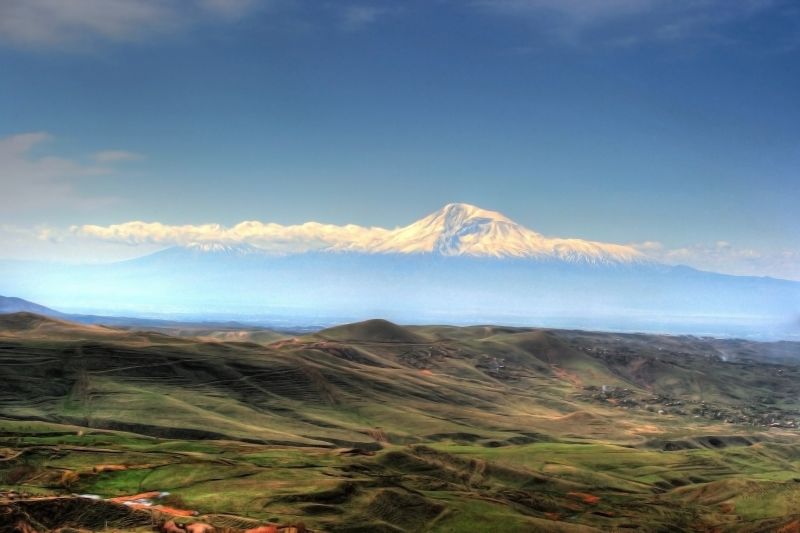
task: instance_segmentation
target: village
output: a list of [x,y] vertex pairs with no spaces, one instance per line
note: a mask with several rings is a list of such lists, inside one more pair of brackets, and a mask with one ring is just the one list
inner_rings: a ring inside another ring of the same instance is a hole
[[580,394],[576,395],[576,399],[587,402],[598,402],[624,409],[638,409],[661,415],[670,415],[690,417],[697,419],[711,420],[731,424],[748,425],[753,427],[795,429],[800,428],[800,412],[783,410],[764,401],[753,401],[740,406],[720,406],[704,401],[692,399],[681,399],[659,394],[653,395],[638,394],[631,389],[604,385],[586,385]]

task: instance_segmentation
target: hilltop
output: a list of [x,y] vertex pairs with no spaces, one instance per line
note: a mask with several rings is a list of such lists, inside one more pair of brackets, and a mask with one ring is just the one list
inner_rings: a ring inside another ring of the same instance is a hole
[[317,335],[324,338],[348,342],[379,342],[414,344],[421,344],[432,341],[423,336],[389,321],[380,319],[373,319],[367,321],[324,329],[318,332]]

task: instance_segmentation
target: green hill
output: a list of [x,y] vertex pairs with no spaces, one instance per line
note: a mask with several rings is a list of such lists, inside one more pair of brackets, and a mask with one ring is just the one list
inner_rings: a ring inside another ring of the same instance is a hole
[[[108,497],[147,491],[168,491],[211,523],[224,524],[223,516],[287,522],[300,519],[317,529],[333,531],[583,531],[633,528],[644,531],[689,530],[747,523],[752,531],[782,523],[800,489],[800,446],[796,445],[800,368],[797,344],[783,343],[778,357],[769,345],[743,341],[489,327],[405,327],[379,320],[328,329],[312,335],[251,342],[259,331],[250,330],[241,342],[227,342],[199,328],[197,337],[182,329],[181,337],[70,323],[25,313],[0,316],[0,510],[3,490],[66,496],[77,491]],[[117,465],[106,472],[97,465]]]

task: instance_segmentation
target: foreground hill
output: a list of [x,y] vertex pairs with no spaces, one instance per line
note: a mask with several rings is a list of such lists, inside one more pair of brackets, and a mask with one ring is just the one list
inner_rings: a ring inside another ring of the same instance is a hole
[[735,527],[737,531],[767,531],[791,521],[794,499],[800,496],[800,445],[796,444],[800,415],[800,345],[688,337],[618,334],[481,326],[462,328],[441,326],[405,327],[377,319],[265,343],[221,341],[79,325],[27,313],[0,317],[0,499],[2,513],[2,489],[44,494],[92,493],[107,498],[151,491],[172,493],[169,504],[201,512],[200,520],[220,526],[254,519],[285,523],[301,520],[316,529],[334,531],[533,531],[592,531],[626,527],[646,532]]

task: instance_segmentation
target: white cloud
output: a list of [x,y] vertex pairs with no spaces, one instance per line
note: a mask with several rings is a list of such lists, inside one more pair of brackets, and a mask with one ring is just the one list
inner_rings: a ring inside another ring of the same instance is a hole
[[345,249],[355,249],[367,247],[386,236],[390,231],[380,228],[370,228],[354,225],[337,226],[310,222],[299,225],[285,226],[273,223],[264,223],[256,221],[246,221],[229,228],[216,224],[192,225],[167,225],[156,222],[133,221],[121,224],[107,226],[87,225],[70,228],[75,235],[131,245],[152,244],[167,246],[178,245],[182,246],[212,244],[248,244],[270,252],[283,253],[299,252],[332,248]]
[[71,207],[84,207],[108,202],[109,199],[80,194],[75,185],[76,181],[84,177],[111,175],[114,171],[112,164],[127,158],[132,154],[120,151],[99,152],[95,154],[91,163],[83,163],[77,160],[49,155],[34,155],[35,151],[52,138],[45,131],[19,134],[0,139],[0,213],[8,213],[58,204]]
[[239,18],[258,6],[264,4],[267,0],[197,0],[175,1],[153,0],[1,0],[0,5],[0,40],[23,46],[48,47],[86,42],[96,39],[118,42],[140,40],[155,34],[163,34],[204,19],[221,17],[228,20]]

